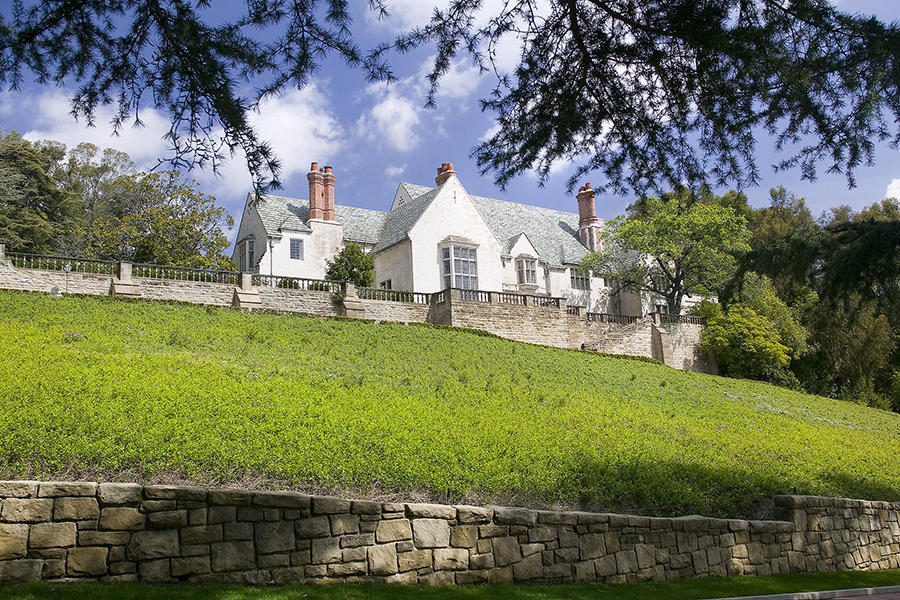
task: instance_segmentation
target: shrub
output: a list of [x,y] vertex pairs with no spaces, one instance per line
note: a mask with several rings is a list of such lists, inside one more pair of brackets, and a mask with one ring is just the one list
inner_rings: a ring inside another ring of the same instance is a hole
[[721,369],[729,375],[770,381],[782,378],[790,379],[784,372],[790,361],[789,348],[782,344],[777,329],[770,319],[757,314],[752,308],[738,304],[730,306],[727,312],[711,319],[701,337],[703,348],[715,356]]
[[332,259],[326,261],[326,279],[340,281],[350,281],[359,287],[371,287],[374,280],[374,257],[364,252],[359,245],[353,242],[348,242],[340,252]]

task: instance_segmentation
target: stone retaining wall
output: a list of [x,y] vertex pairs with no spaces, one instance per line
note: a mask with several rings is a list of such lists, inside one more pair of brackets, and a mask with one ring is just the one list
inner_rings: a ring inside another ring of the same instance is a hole
[[[508,339],[563,348],[578,349],[586,345],[602,352],[655,358],[675,368],[716,373],[714,365],[708,364],[699,345],[701,326],[655,325],[649,316],[632,325],[589,322],[582,316],[567,314],[565,307],[548,307],[462,300],[458,290],[446,291],[442,299],[429,305],[381,300],[353,299],[362,309],[348,312],[330,291],[320,291],[260,286],[246,291],[258,301],[254,308],[327,316],[345,315],[374,320],[405,323],[422,322],[484,330]],[[110,295],[114,283],[123,283],[113,276],[77,273],[70,273],[67,280],[65,272],[36,269],[18,269],[0,258],[0,288],[47,292],[54,290],[76,294]],[[134,277],[127,280],[128,293],[147,299],[170,300],[206,305],[232,306],[237,286],[217,283]],[[655,331],[674,331],[661,342]]]
[[610,514],[540,511],[515,508],[386,503],[304,495],[297,493],[207,489],[174,486],[20,481],[0,483],[0,582],[48,581],[119,581],[270,584],[337,582],[455,584],[490,583],[611,583],[691,577],[896,568],[900,563],[900,503],[794,496],[775,498],[784,521],[723,520],[702,517],[662,518]]

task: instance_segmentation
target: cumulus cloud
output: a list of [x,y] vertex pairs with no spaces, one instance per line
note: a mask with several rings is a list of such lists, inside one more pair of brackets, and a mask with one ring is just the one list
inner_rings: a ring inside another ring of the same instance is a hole
[[367,87],[364,93],[375,101],[373,105],[361,115],[357,122],[357,133],[370,142],[382,142],[396,151],[407,151],[418,145],[420,138],[415,129],[421,121],[420,108],[414,104],[412,100],[404,95],[398,85],[376,83]]
[[[318,83],[313,83],[300,90],[294,90],[266,100],[250,118],[260,137],[271,144],[282,163],[282,181],[307,170],[309,160],[332,160],[343,145],[344,131],[332,113],[329,98]],[[70,114],[69,93],[56,89],[29,96],[21,96],[14,99],[35,106],[31,129],[22,134],[29,140],[49,139],[61,141],[71,148],[82,142],[90,142],[102,148],[111,147],[128,153],[140,169],[151,169],[170,154],[170,146],[163,137],[169,128],[168,116],[152,108],[143,109],[139,114],[144,127],[125,126],[117,135],[112,133],[113,108],[98,107],[95,117],[96,127],[89,127],[82,121],[75,121]],[[241,198],[250,188],[252,182],[243,153],[237,152],[222,164],[217,175],[208,169],[194,171],[188,174],[199,182],[207,193],[219,196]],[[0,104],[0,115],[8,109],[12,98],[6,96]]]
[[888,185],[886,189],[885,196],[887,198],[894,198],[900,200],[900,178],[894,178]]
[[407,165],[403,164],[402,166],[390,165],[384,169],[384,173],[387,178],[392,179],[397,177],[402,174],[405,170]]

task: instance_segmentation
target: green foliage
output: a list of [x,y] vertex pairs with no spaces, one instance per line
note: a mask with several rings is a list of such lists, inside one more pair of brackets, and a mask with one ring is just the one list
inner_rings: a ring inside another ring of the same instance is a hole
[[757,314],[770,320],[778,333],[779,341],[789,349],[790,358],[797,358],[808,350],[807,339],[808,334],[798,320],[798,316],[779,298],[771,281],[766,277],[751,272],[745,274],[736,301],[741,304],[753,309]]
[[707,319],[711,319],[722,314],[722,309],[720,304],[707,299],[703,299],[698,303],[691,307],[688,313],[689,315],[702,317]]
[[[688,373],[651,363],[529,345],[443,328],[238,312],[185,305],[104,298],[52,298],[47,295],[0,291],[0,437],[0,478],[102,475],[106,479],[158,479],[176,476],[211,483],[277,481],[283,486],[355,494],[451,493],[453,501],[582,506],[587,509],[644,511],[653,514],[746,515],[759,499],[790,492],[890,500],[900,499],[900,415],[753,382]],[[77,344],[63,341],[67,331],[85,335]]]
[[110,191],[110,209],[94,219],[87,234],[90,244],[86,253],[90,257],[177,266],[231,270],[237,269],[232,259],[223,254],[230,244],[222,228],[233,226],[233,221],[224,208],[215,205],[215,199],[197,190],[196,182],[182,180],[179,173],[164,171],[123,176],[116,179]]
[[51,253],[57,248],[77,208],[77,198],[73,194],[58,188],[49,174],[55,164],[62,159],[64,151],[60,145],[49,143],[31,143],[14,132],[3,136],[0,132],[0,241],[7,243],[9,251],[35,253]]
[[[814,180],[818,164],[845,174],[851,184],[856,167],[873,161],[878,140],[896,139],[900,118],[898,58],[900,28],[865,16],[841,12],[824,0],[793,2],[787,10],[782,0],[695,2],[660,0],[575,0],[537,4],[530,0],[509,0],[493,11],[484,0],[447,0],[438,4],[430,19],[392,40],[380,40],[366,53],[355,45],[353,25],[368,21],[350,10],[347,0],[246,2],[228,20],[207,10],[210,3],[86,0],[47,0],[37,3],[12,2],[0,15],[0,81],[16,89],[25,78],[45,83],[65,81],[78,90],[73,99],[73,115],[91,122],[98,105],[116,104],[115,129],[135,120],[146,99],[171,118],[168,133],[178,165],[218,165],[229,151],[242,150],[259,187],[278,186],[279,161],[251,125],[249,115],[264,98],[305,84],[331,54],[376,80],[394,79],[387,57],[423,46],[436,48],[427,102],[433,105],[441,79],[463,53],[485,72],[497,73],[496,87],[482,105],[497,114],[498,131],[473,152],[483,171],[493,170],[501,187],[522,172],[535,171],[544,182],[555,164],[579,161],[569,187],[587,172],[602,173],[615,191],[631,188],[641,194],[654,186],[707,181],[747,187],[758,182],[755,130],[767,130],[779,148],[797,148],[776,166],[799,169],[802,177]],[[511,37],[522,45],[517,68],[494,64],[498,47]],[[366,6],[378,17],[388,17],[389,0],[370,0]]]
[[366,253],[354,242],[348,242],[333,258],[326,260],[326,279],[340,281],[350,281],[360,287],[371,287],[374,280],[374,256]]
[[661,197],[645,197],[629,207],[627,217],[619,217],[609,222],[604,232],[603,251],[586,256],[585,266],[605,278],[616,279],[630,287],[651,292],[665,298],[670,314],[680,314],[682,299],[687,294],[707,295],[716,291],[730,278],[736,267],[735,254],[749,249],[746,221],[731,205],[740,205],[733,196],[717,197],[705,190],[698,195],[683,187]]
[[752,308],[734,303],[725,313],[711,319],[702,334],[702,347],[715,356],[722,371],[727,374],[740,377],[768,380],[784,369],[790,363],[789,348],[781,343],[776,326],[767,318],[756,313]]

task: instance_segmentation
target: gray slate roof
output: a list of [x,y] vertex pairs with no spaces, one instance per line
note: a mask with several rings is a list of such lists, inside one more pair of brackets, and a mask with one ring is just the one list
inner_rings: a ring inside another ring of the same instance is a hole
[[[267,233],[274,234],[284,230],[307,232],[311,231],[307,225],[309,206],[308,200],[270,195],[263,195],[256,207]],[[387,214],[381,211],[340,205],[336,205],[335,210],[338,220],[344,226],[344,239],[371,244],[376,243]]]
[[469,196],[494,235],[501,244],[503,253],[509,254],[520,235],[525,234],[541,258],[549,262],[551,267],[562,267],[567,264],[579,264],[588,251],[578,237],[578,224],[579,218],[578,214],[518,203],[477,196]]
[[[588,252],[578,236],[578,214],[479,196],[470,196],[473,203],[501,245],[502,252],[509,254],[518,237],[524,233],[540,256],[553,267],[562,267],[568,264],[579,264]],[[378,252],[406,239],[408,233],[436,196],[439,188],[404,183],[399,184],[404,187],[413,199],[388,212],[338,205],[335,208],[339,222],[344,226],[344,239],[375,244],[373,251]],[[306,223],[308,216],[308,201],[265,194],[257,207],[267,233],[275,233],[281,230],[310,231]]]
[[[384,225],[379,235],[379,239],[373,251],[378,252],[394,245],[406,239],[409,231],[436,196],[439,188],[426,188],[426,192],[411,200],[400,205],[386,214]],[[420,188],[425,186],[414,186]]]

